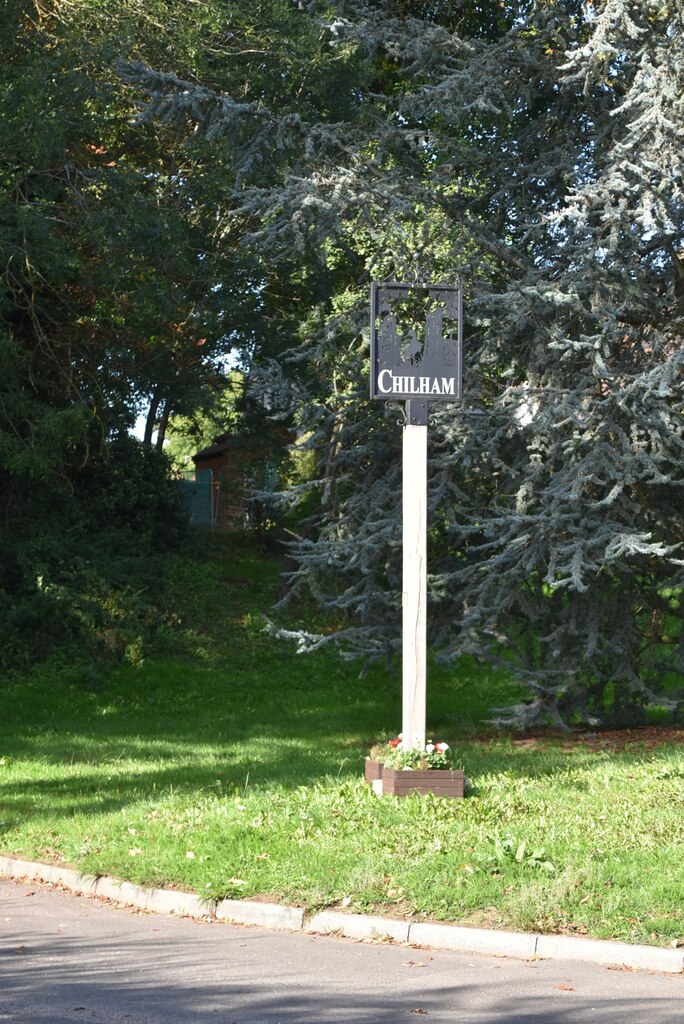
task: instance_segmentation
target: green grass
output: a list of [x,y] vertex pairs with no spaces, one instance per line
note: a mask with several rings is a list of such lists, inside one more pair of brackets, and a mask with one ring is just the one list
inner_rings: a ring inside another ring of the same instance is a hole
[[487,708],[517,696],[510,682],[471,663],[430,671],[428,715],[435,737],[450,741],[473,783],[473,794],[462,802],[423,797],[377,799],[362,780],[363,759],[371,743],[400,729],[400,672],[373,668],[363,680],[331,651],[305,657],[263,633],[261,615],[277,595],[279,563],[233,543],[222,542],[211,560],[179,559],[173,585],[186,651],[104,673],[85,665],[47,667],[4,688],[0,746],[0,848],[7,854],[67,864],[137,882],[182,887],[210,897],[264,895],[316,909],[328,906],[529,930],[557,931],[664,944],[683,936],[684,758],[680,742],[652,745],[635,732],[625,750],[550,738],[527,742],[485,733]]

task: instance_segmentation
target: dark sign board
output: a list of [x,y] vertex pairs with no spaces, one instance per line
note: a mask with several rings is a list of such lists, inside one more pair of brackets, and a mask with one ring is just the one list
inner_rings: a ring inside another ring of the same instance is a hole
[[462,398],[463,291],[461,286],[409,284],[391,283],[371,285],[371,366],[370,389],[371,398],[408,400],[419,399],[430,401],[454,401]]

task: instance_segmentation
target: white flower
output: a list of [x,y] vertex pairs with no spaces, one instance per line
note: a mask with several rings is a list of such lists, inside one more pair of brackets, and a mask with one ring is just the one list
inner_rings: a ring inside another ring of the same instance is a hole
[[430,743],[429,742],[426,746],[426,752],[430,753],[434,752],[435,748],[434,744]]

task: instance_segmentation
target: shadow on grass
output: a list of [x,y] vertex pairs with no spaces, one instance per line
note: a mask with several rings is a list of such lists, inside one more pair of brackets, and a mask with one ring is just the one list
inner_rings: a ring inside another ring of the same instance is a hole
[[[173,793],[208,793],[221,796],[243,790],[279,787],[291,790],[327,778],[362,779],[364,758],[373,742],[393,736],[401,717],[400,681],[396,672],[374,668],[363,682],[349,666],[330,653],[301,658],[280,648],[278,656],[260,640],[248,658],[244,649],[234,663],[206,667],[179,658],[157,659],[138,668],[119,669],[100,688],[40,683],[15,690],[5,705],[5,721],[0,728],[0,799],[14,816],[36,815],[44,806],[50,814],[100,813],[120,809],[134,800],[154,800]],[[486,714],[487,703],[500,698],[510,684],[498,678],[487,679],[488,690],[473,703],[480,668],[466,662],[459,673],[436,672],[429,691],[436,738],[447,739],[477,790],[488,777],[540,778],[553,776],[577,789],[577,768],[588,768],[615,755],[602,750],[522,747],[507,739],[468,742],[466,737]],[[3,769],[2,758],[25,763],[16,781]],[[624,761],[637,763],[644,755],[638,750],[618,755]],[[666,757],[664,751],[649,751],[649,757]]]
[[160,753],[158,746],[122,737],[121,754],[127,764],[95,765],[87,759],[67,756],[62,743],[54,753],[43,743],[41,757],[64,769],[57,777],[53,773],[42,778],[0,782],[0,805],[21,816],[39,816],[42,806],[50,817],[113,811],[138,801],[191,793],[220,796],[235,794],[246,790],[262,790],[277,787],[289,790],[313,784],[327,777],[361,778],[364,764],[359,756],[347,757],[331,752],[309,752],[286,743],[279,745],[278,756],[253,758],[245,755],[211,753],[203,759],[182,744],[170,743],[166,756]]
[[[13,818],[40,817],[42,808],[51,818],[116,811],[137,801],[153,801],[189,793],[225,797],[249,790],[257,792],[275,788],[290,790],[332,779],[362,781],[364,752],[356,743],[328,740],[312,747],[306,735],[297,737],[290,728],[287,735],[245,737],[223,742],[198,737],[193,741],[184,736],[144,739],[139,736],[71,737],[42,738],[36,751],[28,739],[14,741],[15,757],[29,762],[35,759],[47,765],[42,778],[10,780],[0,780],[0,803]],[[581,775],[615,758],[615,753],[589,750],[567,751],[554,747],[542,750],[516,749],[508,741],[459,745],[454,747],[474,785],[474,800],[488,778],[506,776],[519,779],[553,778],[556,785],[577,791],[584,787]],[[669,765],[673,753],[681,754],[681,748],[666,746],[649,753],[649,762],[663,761],[663,773],[674,770]],[[620,753],[621,764],[638,766],[645,758],[641,750]]]

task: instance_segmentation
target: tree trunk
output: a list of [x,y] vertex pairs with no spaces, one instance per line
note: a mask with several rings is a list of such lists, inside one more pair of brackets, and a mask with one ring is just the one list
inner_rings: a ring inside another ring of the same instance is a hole
[[156,446],[157,450],[162,451],[171,410],[171,404],[169,399],[166,399],[162,413],[159,422],[156,441]]
[[143,444],[148,447],[152,445],[152,436],[155,428],[157,415],[161,399],[161,393],[157,388],[153,391],[148,412],[143,440]]

